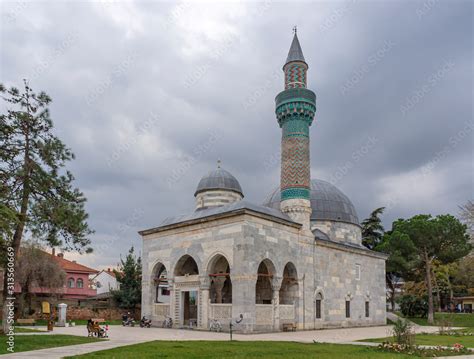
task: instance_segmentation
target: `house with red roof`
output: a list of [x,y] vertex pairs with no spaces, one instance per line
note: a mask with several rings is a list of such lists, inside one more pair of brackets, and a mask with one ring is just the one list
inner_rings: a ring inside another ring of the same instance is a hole
[[98,295],[97,294],[97,290],[92,285],[91,276],[96,275],[98,271],[78,263],[74,260],[72,261],[65,259],[63,253],[59,253],[55,256],[53,251],[52,257],[66,273],[66,282],[61,293],[61,297],[65,299],[84,299]]
[[[33,287],[30,292],[38,297],[45,297],[54,295],[64,300],[77,300],[86,299],[97,295],[97,291],[92,284],[91,277],[97,274],[99,271],[88,267],[78,263],[74,260],[69,260],[65,258],[63,253],[55,254],[54,248],[51,254],[44,252],[45,255],[50,256],[51,260],[55,261],[65,273],[65,282],[62,288]],[[17,284],[15,287],[15,292],[20,293],[22,288]]]

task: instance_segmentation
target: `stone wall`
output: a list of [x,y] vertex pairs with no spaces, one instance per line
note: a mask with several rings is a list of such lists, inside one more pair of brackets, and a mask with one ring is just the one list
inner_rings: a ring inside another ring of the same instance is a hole
[[[315,319],[315,327],[344,327],[378,325],[386,325],[386,319],[385,263],[384,259],[367,251],[348,248],[343,249],[328,245],[323,242],[319,242],[316,248],[316,262],[317,266],[316,285],[315,293],[321,293],[323,298],[322,303],[322,319]],[[346,318],[346,301],[350,301],[350,318]],[[365,316],[365,301],[369,301],[369,317]],[[360,270],[360,275],[358,275],[358,266]]]
[[350,243],[362,245],[362,240],[361,231],[360,227],[351,223],[332,221],[312,221],[311,224],[311,230],[318,229],[328,235],[331,240],[343,243]]
[[[181,320],[179,306],[182,300],[181,293],[186,290],[198,290],[198,328],[208,328],[210,313],[209,299],[211,266],[217,256],[223,256],[229,264],[232,284],[232,317],[237,318],[242,314],[244,319],[235,329],[242,332],[281,330],[280,313],[280,291],[283,281],[285,266],[290,262],[294,267],[294,281],[291,287],[292,296],[296,297],[294,304],[294,320],[299,330],[327,327],[363,326],[385,324],[385,263],[383,257],[366,250],[359,249],[336,242],[316,243],[309,231],[302,231],[296,226],[275,221],[246,213],[146,235],[143,240],[142,315],[151,316],[154,321],[154,288],[153,269],[162,264],[166,267],[171,291],[170,311],[174,324],[179,326]],[[256,286],[258,275],[258,267],[264,261],[271,275],[271,304],[267,307],[256,307]],[[341,240],[353,243],[360,240],[360,227],[345,223],[331,223],[331,228]],[[190,255],[196,261],[199,275],[175,277],[180,258]],[[322,312],[323,318],[315,319],[315,299],[319,292],[323,295]],[[345,319],[345,301],[347,297],[351,302],[351,318]],[[365,301],[369,301],[370,317],[365,319]],[[356,264],[360,265],[360,279],[356,279]],[[281,295],[288,296],[287,290],[282,290]],[[282,314],[282,323],[285,316],[284,308]],[[271,311],[271,318],[266,317]]]

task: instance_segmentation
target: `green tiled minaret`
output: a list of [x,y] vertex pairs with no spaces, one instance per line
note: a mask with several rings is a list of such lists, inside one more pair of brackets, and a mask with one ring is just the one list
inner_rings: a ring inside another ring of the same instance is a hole
[[283,68],[285,76],[285,90],[276,96],[276,116],[279,124],[282,129],[281,162],[281,210],[286,212],[296,221],[309,226],[309,215],[311,214],[310,197],[310,163],[309,128],[312,123],[316,109],[316,94],[307,88],[307,74],[308,66],[305,60],[295,29],[293,38],[286,62]]

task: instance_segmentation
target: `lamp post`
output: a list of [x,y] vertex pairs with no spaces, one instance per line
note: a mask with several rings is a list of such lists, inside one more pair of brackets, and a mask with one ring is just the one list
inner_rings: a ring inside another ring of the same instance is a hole
[[[232,333],[233,327],[232,318],[229,324],[230,332],[230,341],[232,341]],[[240,319],[236,320],[235,321],[236,324],[240,324],[238,323],[242,322],[243,318],[243,314],[240,314]]]

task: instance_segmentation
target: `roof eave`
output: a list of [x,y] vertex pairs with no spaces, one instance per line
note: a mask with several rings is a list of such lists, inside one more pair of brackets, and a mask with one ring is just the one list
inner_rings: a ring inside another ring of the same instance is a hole
[[173,229],[179,228],[201,223],[235,216],[249,214],[258,217],[271,220],[283,224],[288,225],[295,228],[301,228],[301,224],[288,220],[278,217],[263,213],[247,208],[241,208],[227,212],[215,214],[195,219],[187,220],[180,222],[144,230],[137,232],[142,236],[167,231]]

